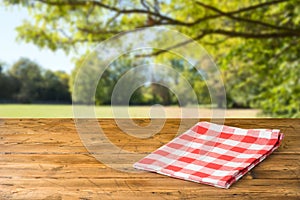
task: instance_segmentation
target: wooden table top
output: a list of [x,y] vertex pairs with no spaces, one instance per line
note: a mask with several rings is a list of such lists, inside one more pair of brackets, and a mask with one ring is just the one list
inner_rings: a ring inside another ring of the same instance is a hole
[[[0,119],[0,199],[78,199],[82,200],[101,199],[216,199],[224,198],[253,199],[275,198],[282,199],[300,199],[300,119],[227,119],[224,124],[244,128],[272,128],[280,129],[285,135],[280,148],[228,189],[223,189],[205,185],[172,178],[154,173],[133,173],[115,170],[101,163],[88,152],[82,143],[77,132],[73,119]],[[174,138],[174,132],[178,130],[179,119],[168,119],[163,129],[151,139],[133,139],[118,128],[113,119],[100,119],[99,122],[104,131],[108,129],[107,136],[115,144],[129,151],[138,152],[150,152]],[[149,122],[145,119],[137,119],[135,123],[144,125]]]

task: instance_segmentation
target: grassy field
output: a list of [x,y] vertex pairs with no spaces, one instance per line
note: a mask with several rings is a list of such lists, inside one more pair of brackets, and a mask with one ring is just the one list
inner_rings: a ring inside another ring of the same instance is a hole
[[[58,105],[28,104],[0,104],[0,118],[70,118],[74,117],[72,105]],[[226,117],[231,118],[250,118],[257,117],[259,110],[249,109],[227,109],[226,113]],[[128,112],[130,117],[141,118],[149,117],[149,113],[152,108],[149,106],[133,106],[129,108]],[[112,118],[119,115],[114,115],[110,106],[96,106],[95,109],[96,116],[100,118]],[[156,114],[156,117],[161,117],[176,118],[181,117],[181,109],[176,106],[164,107],[164,110],[165,115]],[[200,108],[199,113],[200,117],[211,117],[212,110],[207,108]],[[124,108],[123,106],[119,108]],[[191,110],[194,108],[190,108]]]

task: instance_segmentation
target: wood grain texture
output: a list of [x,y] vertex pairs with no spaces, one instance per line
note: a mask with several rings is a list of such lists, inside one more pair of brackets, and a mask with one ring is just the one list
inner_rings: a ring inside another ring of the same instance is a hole
[[[283,142],[278,150],[248,173],[228,190],[176,179],[153,173],[133,173],[115,170],[103,164],[94,158],[86,149],[80,139],[73,119],[2,119],[0,126],[0,199],[77,199],[81,200],[104,199],[233,199],[300,199],[300,119],[227,119],[224,124],[244,128],[273,128],[280,129],[285,135]],[[174,138],[179,126],[180,119],[168,119],[163,129],[157,134],[147,139],[139,139],[123,133],[112,119],[102,119],[98,121],[111,142],[121,148],[131,152],[140,153],[149,153]],[[149,119],[136,119],[135,123],[145,126],[149,123]],[[104,144],[104,148],[109,148],[110,144]],[[91,134],[91,141],[95,137]]]

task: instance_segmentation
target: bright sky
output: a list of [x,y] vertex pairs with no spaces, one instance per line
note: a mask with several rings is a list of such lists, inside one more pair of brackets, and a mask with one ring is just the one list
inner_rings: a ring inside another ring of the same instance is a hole
[[1,6],[0,7],[0,60],[6,63],[10,66],[21,57],[25,57],[30,59],[36,62],[41,66],[46,69],[50,69],[54,71],[58,70],[62,70],[70,73],[74,65],[71,61],[72,55],[68,56],[62,51],[53,52],[47,49],[40,49],[33,44],[20,41],[16,41],[17,33],[15,30],[16,27],[22,23],[23,19],[30,19],[27,13],[26,9],[18,8],[8,8]]

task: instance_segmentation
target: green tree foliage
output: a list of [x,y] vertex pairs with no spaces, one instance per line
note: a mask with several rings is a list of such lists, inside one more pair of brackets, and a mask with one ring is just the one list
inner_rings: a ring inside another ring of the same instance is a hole
[[19,87],[18,93],[16,95],[16,99],[21,102],[28,103],[29,103],[38,98],[39,94],[40,91],[41,93],[41,87],[43,79],[42,80],[41,70],[40,66],[26,58],[22,58],[14,64],[11,68],[9,72],[11,76],[17,80]]
[[42,90],[40,95],[40,99],[45,101],[62,102],[70,102],[70,98],[69,85],[68,86],[69,79],[68,75],[64,72],[60,71],[54,72],[47,70],[43,75],[43,80],[44,80],[41,88]]
[[[262,41],[249,40],[246,44],[238,46],[231,54],[236,54],[243,55],[239,61],[240,65],[236,67],[232,66],[229,70],[227,78],[227,85],[232,88],[229,92],[230,97],[234,99],[234,102],[241,106],[248,106],[262,108],[265,113],[275,116],[290,117],[300,117],[300,62],[299,57],[300,53],[299,46],[300,38],[285,38],[283,39],[273,40],[269,39]],[[233,60],[235,60],[234,55],[231,55]]]
[[[92,53],[89,57],[88,62],[83,59],[87,56],[83,56],[80,60],[76,62],[75,68],[72,72],[70,80],[69,85],[73,94],[73,100],[78,103],[91,104],[95,97],[95,103],[98,105],[104,105],[111,104],[111,97],[116,84],[120,78],[124,78],[124,74],[129,70],[133,68],[139,64],[132,59],[131,59],[126,56],[121,57],[116,61],[112,62],[103,72],[102,76],[96,76],[99,72],[98,68],[102,68],[105,67],[99,58],[99,56]],[[119,91],[114,103],[121,105],[128,105],[126,97],[130,87],[134,86],[136,79],[140,79],[138,74],[133,77],[128,77],[123,81],[127,83],[123,85],[122,84],[123,90]],[[132,95],[131,99],[129,99],[129,104],[142,104],[146,103],[143,99],[141,89],[137,89]],[[81,69],[82,65],[88,65],[89,67],[81,71],[81,76],[79,81],[75,82],[78,71]],[[93,91],[93,84],[98,83],[95,91]],[[73,90],[76,84],[77,90],[77,95]]]
[[[194,0],[190,1],[178,0],[143,0],[113,1],[105,0],[101,1],[95,0],[80,1],[74,0],[38,0],[34,1],[10,0],[5,0],[5,5],[13,5],[17,4],[28,8],[33,16],[34,21],[26,21],[18,28],[19,38],[43,48],[49,48],[53,50],[62,49],[67,52],[84,44],[95,44],[108,38],[114,34],[139,28],[157,26],[163,26],[178,30],[203,44],[213,56],[223,72],[226,88],[229,106],[250,107],[262,108],[264,112],[274,116],[291,117],[299,116],[299,63],[298,59],[300,55],[299,51],[300,25],[300,5],[298,0],[250,0],[240,1]],[[185,43],[175,44],[169,48],[174,48]],[[157,55],[164,52],[156,51],[152,55]],[[200,82],[197,86],[203,88]]]
[[[186,61],[178,58],[174,58],[169,61],[169,65],[175,69],[174,72],[162,72],[160,68],[155,71],[155,65],[152,66],[153,60],[133,59],[140,52],[135,52],[135,53],[122,56],[107,66],[101,77],[94,74],[99,74],[99,68],[105,67],[98,55],[94,54],[89,55],[89,59],[85,60],[86,56],[83,56],[81,60],[76,63],[76,66],[71,75],[70,82],[70,88],[73,90],[76,83],[77,94],[73,91],[73,98],[76,103],[92,104],[95,96],[95,103],[98,105],[107,105],[113,103],[111,102],[112,94],[118,81],[123,81],[121,86],[123,90],[118,90],[114,103],[120,105],[147,105],[158,104],[167,105],[180,104],[183,106],[194,103],[190,97],[190,89],[186,87],[184,80],[188,81],[191,86],[196,93],[196,98],[203,104],[210,104],[210,96],[204,79],[197,71],[197,70]],[[148,65],[149,71],[134,71],[133,68]],[[136,88],[128,102],[127,96],[131,87]],[[174,93],[182,97],[183,102],[178,102],[178,100]],[[142,85],[137,85],[137,79],[146,84]],[[95,92],[93,87],[94,83],[98,83]],[[171,91],[167,86],[168,84],[173,86]],[[131,76],[126,76],[126,74],[131,71],[132,72]],[[79,72],[83,65],[88,67],[84,68]],[[79,73],[81,74],[80,79],[77,77]]]
[[6,73],[5,73],[4,69],[5,63],[0,63],[0,101],[5,101],[13,98],[13,94],[17,91],[19,86],[18,85],[16,79],[10,76]]
[[63,102],[68,103],[71,101],[70,97],[69,86],[68,88],[69,76],[64,72],[59,71],[57,72],[53,72],[49,70],[45,71],[36,63],[26,58],[21,58],[8,69],[8,71],[2,72],[0,74],[0,101],[9,102],[11,101],[16,102],[26,103],[37,102]]

